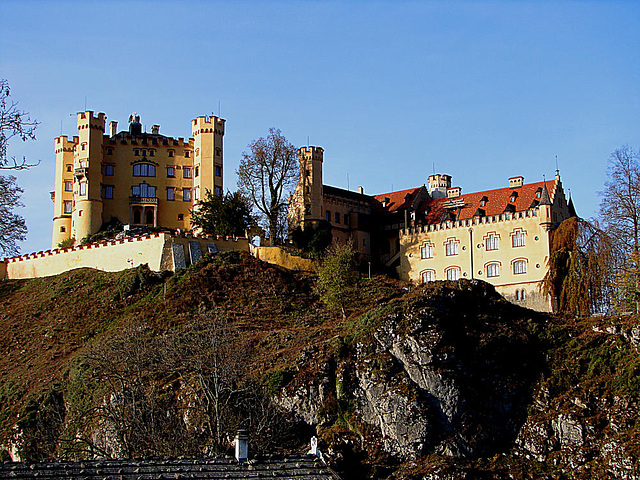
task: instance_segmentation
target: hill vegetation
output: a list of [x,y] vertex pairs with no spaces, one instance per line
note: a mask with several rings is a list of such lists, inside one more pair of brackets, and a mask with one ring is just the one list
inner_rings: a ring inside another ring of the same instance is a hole
[[314,276],[282,271],[235,251],[210,257],[177,274],[151,272],[143,267],[113,274],[83,269],[48,278],[0,282],[0,440],[4,460],[15,454],[28,461],[98,457],[203,456],[230,452],[230,442],[239,427],[249,430],[251,453],[305,452],[311,435],[319,436],[321,450],[344,478],[638,478],[638,382],[640,331],[636,316],[581,318],[547,316],[514,306],[498,296],[490,285],[478,281],[440,282],[414,288],[386,278],[359,279],[353,298],[343,311],[328,308],[319,300]]

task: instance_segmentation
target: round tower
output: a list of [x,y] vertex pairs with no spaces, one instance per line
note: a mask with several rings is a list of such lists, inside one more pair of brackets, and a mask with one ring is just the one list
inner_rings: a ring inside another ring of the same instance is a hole
[[103,138],[105,131],[106,114],[98,113],[95,117],[92,111],[77,113],[78,143],[75,147],[74,162],[74,172],[73,193],[75,200],[75,204],[72,216],[72,229],[74,236],[78,241],[85,237],[98,231],[103,223],[103,203],[101,197],[101,168],[103,153]]

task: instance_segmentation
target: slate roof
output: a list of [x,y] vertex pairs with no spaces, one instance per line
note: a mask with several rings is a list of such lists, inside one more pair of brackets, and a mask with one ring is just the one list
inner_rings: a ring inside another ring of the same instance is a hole
[[92,480],[101,479],[115,480],[178,479],[241,479],[264,478],[312,480],[339,480],[338,476],[327,467],[318,457],[310,455],[299,455],[295,456],[266,457],[242,463],[228,457],[194,459],[152,460],[96,460],[76,462],[53,462],[28,464],[17,462],[6,462],[0,465],[0,478],[27,478],[58,479],[67,478]]

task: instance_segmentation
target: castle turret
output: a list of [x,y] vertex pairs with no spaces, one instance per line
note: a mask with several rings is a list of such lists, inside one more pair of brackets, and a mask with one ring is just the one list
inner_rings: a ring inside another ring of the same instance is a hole
[[62,136],[55,139],[55,151],[56,157],[54,189],[51,193],[51,197],[54,203],[53,231],[52,236],[52,248],[56,248],[59,243],[71,237],[72,229],[73,192],[74,174],[74,155],[75,149],[79,142],[79,137],[75,136],[71,141],[67,136]]
[[106,117],[105,113],[98,113],[95,117],[92,111],[77,113],[78,138],[78,144],[75,145],[73,195],[75,200],[75,204],[72,216],[72,236],[79,240],[98,231],[102,224],[103,203],[101,197],[101,174],[103,142]]
[[451,186],[451,176],[444,174],[433,174],[428,177],[428,189],[429,195],[433,198],[443,198],[447,196],[447,191]]
[[323,162],[323,148],[314,146],[302,147],[298,150],[298,154],[300,165],[300,179],[297,188],[302,189],[296,193],[303,198],[303,204],[299,207],[304,209],[301,219],[303,229],[305,224],[322,220],[323,184],[322,174]]
[[223,195],[223,138],[225,131],[225,120],[215,116],[200,116],[192,121],[192,133],[194,140],[194,157],[193,162],[194,166],[193,179],[194,201],[202,199],[205,194],[205,190],[213,187],[212,194]]

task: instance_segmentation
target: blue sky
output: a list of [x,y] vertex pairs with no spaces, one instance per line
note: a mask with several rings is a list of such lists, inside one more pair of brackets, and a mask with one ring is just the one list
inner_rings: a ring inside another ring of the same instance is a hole
[[9,79],[15,100],[41,122],[35,142],[12,141],[9,154],[41,161],[40,167],[18,174],[25,206],[20,212],[27,220],[30,238],[21,245],[23,253],[50,248],[54,157],[53,140],[59,134],[74,135],[76,112],[86,108],[102,112],[125,127],[130,112],[137,111],[146,127],[158,122],[164,135],[189,137],[192,117],[219,112],[227,121],[225,144],[225,189],[236,190],[235,168],[248,143],[277,126],[295,145],[315,144],[325,148],[324,183],[354,190],[359,184],[372,194],[422,185],[433,171],[450,174],[463,193],[506,186],[509,176],[524,175],[526,182],[553,177],[557,160],[565,187],[571,190],[579,215],[589,218],[597,214],[609,154],[624,143],[640,148],[640,2],[496,1],[372,1],[260,1],[233,2],[103,1],[99,2],[4,0],[0,4],[0,77]]

